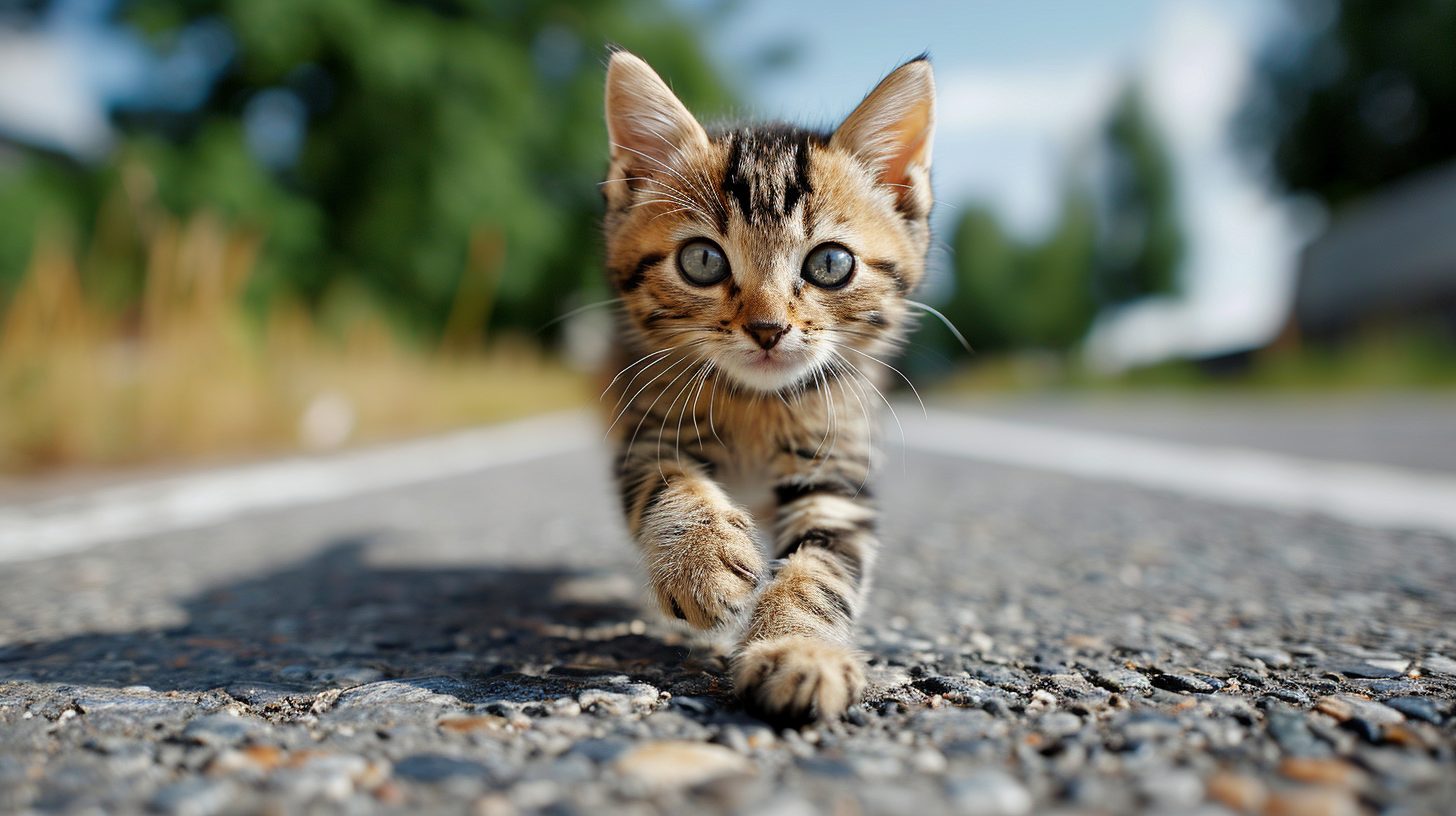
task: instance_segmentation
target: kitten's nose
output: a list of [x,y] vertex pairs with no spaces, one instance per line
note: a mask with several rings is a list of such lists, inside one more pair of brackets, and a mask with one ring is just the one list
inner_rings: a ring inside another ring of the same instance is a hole
[[754,320],[744,325],[744,330],[765,350],[772,349],[789,329],[789,325],[770,320]]

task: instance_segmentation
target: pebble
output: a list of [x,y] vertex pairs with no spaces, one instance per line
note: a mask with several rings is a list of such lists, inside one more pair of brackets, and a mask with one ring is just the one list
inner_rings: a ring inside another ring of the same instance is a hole
[[436,754],[418,754],[402,759],[394,765],[394,774],[399,777],[422,783],[434,783],[458,776],[477,778],[485,778],[488,774],[488,769],[480,763]]
[[942,752],[934,748],[927,747],[916,751],[911,758],[911,765],[917,772],[927,774],[939,774],[945,772],[948,767],[948,761]]
[[914,681],[913,686],[929,695],[939,695],[958,705],[978,705],[986,699],[1000,693],[985,683],[972,678],[941,676],[931,676]]
[[1291,665],[1294,660],[1293,656],[1287,651],[1278,648],[1258,647],[1244,648],[1244,654],[1249,657],[1257,659],[1271,667],[1285,667]]
[[200,717],[187,724],[182,733],[183,738],[198,744],[210,746],[234,746],[248,739],[265,735],[271,729],[266,721],[251,717],[244,717],[231,713],[218,713]]
[[1372,772],[1405,785],[1423,785],[1449,775],[1449,771],[1423,752],[1394,748],[1376,748],[1368,746],[1363,746],[1356,754],[1357,760]]
[[1189,808],[1203,800],[1205,793],[1204,781],[1192,770],[1170,769],[1163,768],[1142,776],[1138,781],[1138,789],[1153,807],[1169,810],[1184,809]]
[[684,741],[656,741],[634,748],[616,759],[612,766],[620,775],[640,783],[652,791],[694,786],[713,779],[729,775],[748,772],[751,767],[746,758],[733,750],[716,744]]
[[1324,661],[1320,667],[1326,671],[1334,672],[1354,678],[1363,678],[1382,679],[1402,676],[1404,668],[1399,670],[1375,665],[1369,662],[1349,660]]
[[495,715],[485,715],[483,716],[452,716],[443,718],[438,721],[439,727],[444,730],[456,733],[470,733],[486,731],[504,731],[512,726],[507,718]]
[[1310,729],[1304,715],[1296,712],[1276,712],[1267,714],[1267,727],[1270,734],[1284,751],[1293,756],[1310,757],[1326,756],[1330,751],[1328,744],[1316,738]]
[[1434,653],[1429,655],[1421,662],[1422,668],[1431,671],[1450,676],[1456,676],[1456,661],[1443,655]]
[[1128,669],[1114,668],[1098,672],[1096,676],[1098,680],[1103,686],[1115,691],[1123,693],[1133,692],[1148,693],[1153,687],[1151,682],[1144,674]]
[[422,705],[437,706],[458,705],[461,701],[453,695],[442,694],[432,689],[425,679],[418,681],[379,681],[366,684],[344,691],[338,698],[335,705],[340,708],[373,708],[403,705]]
[[1210,678],[1185,674],[1165,673],[1154,675],[1151,679],[1152,686],[1169,691],[1203,694],[1210,694],[1222,687],[1222,683],[1217,684]]
[[610,763],[628,751],[631,746],[629,742],[620,739],[590,738],[577,742],[570,750],[574,753],[578,753],[597,763]]
[[1365,781],[1365,774],[1350,763],[1334,758],[1288,757],[1281,762],[1278,769],[1280,774],[1295,781],[1319,784],[1327,784],[1354,789],[1361,787]]
[[151,805],[153,810],[174,816],[211,816],[222,812],[234,804],[238,797],[238,787],[229,780],[212,780],[201,778],[190,778],[162,789],[152,798]]
[[208,771],[217,774],[244,773],[254,775],[262,775],[278,767],[285,760],[285,752],[273,746],[259,745],[248,745],[236,750],[226,750],[218,754],[208,766]]
[[1033,799],[1029,791],[1017,780],[1003,771],[992,769],[984,769],[967,775],[955,777],[946,782],[946,789],[958,812],[967,816],[1021,816],[1030,812],[1033,806]]
[[977,667],[972,673],[977,678],[987,683],[1018,694],[1024,694],[1029,693],[1031,686],[1026,675],[1014,669],[1002,666]]
[[1421,720],[1436,725],[1440,725],[1443,719],[1439,710],[1432,698],[1408,696],[1387,698],[1384,702],[1385,705],[1409,717]]
[[1037,721],[1036,726],[1038,732],[1050,738],[1055,739],[1073,734],[1082,728],[1082,719],[1076,715],[1069,712],[1060,711],[1047,714]]
[[1287,791],[1274,792],[1264,808],[1264,816],[1361,816],[1362,811],[1353,794],[1343,789],[1324,787],[1308,787]]
[[1269,795],[1267,787],[1256,777],[1230,772],[1218,772],[1206,779],[1204,785],[1207,797],[1237,812],[1253,814],[1262,810]]
[[1342,722],[1356,719],[1382,726],[1396,724],[1404,721],[1404,717],[1399,711],[1380,703],[1348,695],[1333,695],[1319,699],[1316,708]]
[[1406,678],[1380,679],[1366,681],[1358,684],[1370,691],[1382,695],[1407,695],[1421,690],[1421,684]]

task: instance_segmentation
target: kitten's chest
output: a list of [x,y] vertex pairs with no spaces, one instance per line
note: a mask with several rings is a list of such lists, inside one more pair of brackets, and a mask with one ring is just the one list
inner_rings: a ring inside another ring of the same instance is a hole
[[718,475],[718,482],[738,505],[746,509],[753,515],[756,525],[761,533],[761,539],[766,541],[772,525],[776,508],[772,476],[767,465],[739,462],[721,470]]

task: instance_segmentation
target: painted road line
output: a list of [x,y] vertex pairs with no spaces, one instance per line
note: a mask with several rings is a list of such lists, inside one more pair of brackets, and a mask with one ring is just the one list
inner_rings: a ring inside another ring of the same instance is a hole
[[910,448],[931,453],[1054,472],[1082,478],[1118,482],[1227,503],[1299,513],[1315,513],[1357,525],[1388,529],[1424,530],[1456,536],[1456,477],[1441,473],[1365,463],[1312,459],[1250,449],[1196,445],[1109,433],[1063,428],[936,410],[926,418],[904,419],[905,443]]
[[601,431],[578,410],[405,443],[315,457],[303,457],[130,484],[23,506],[0,507],[0,562],[27,560],[83,550],[100,544],[202,527],[254,513],[318,503],[520,463],[599,445]]

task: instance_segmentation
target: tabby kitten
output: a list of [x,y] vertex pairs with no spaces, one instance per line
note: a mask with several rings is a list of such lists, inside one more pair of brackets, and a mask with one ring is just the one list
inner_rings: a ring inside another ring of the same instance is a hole
[[[862,606],[877,546],[868,482],[885,368],[879,361],[894,349],[911,322],[905,298],[922,278],[929,241],[930,165],[935,96],[931,67],[923,57],[897,68],[830,134],[779,124],[705,131],[651,68],[637,56],[617,50],[609,61],[605,106],[612,160],[604,191],[608,275],[624,306],[618,334],[619,372],[608,390],[616,406],[611,432],[618,446],[616,469],[628,525],[639,546],[656,597],[664,611],[704,630],[748,618],[732,663],[735,684],[751,711],[782,722],[834,718],[859,699],[864,685],[863,657],[853,648],[855,619]],[[772,530],[766,565],[750,509]]]

